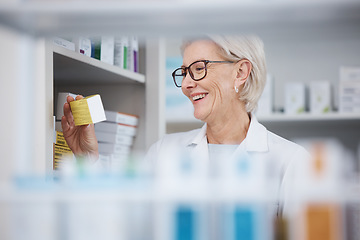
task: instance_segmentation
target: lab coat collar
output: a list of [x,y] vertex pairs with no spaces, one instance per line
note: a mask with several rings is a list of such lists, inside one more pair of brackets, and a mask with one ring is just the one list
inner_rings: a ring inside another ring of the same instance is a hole
[[192,140],[188,143],[188,147],[190,145],[198,145],[202,142],[206,141],[207,142],[206,132],[207,128],[207,124],[205,123],[202,127],[198,133],[195,137],[196,138],[190,139]]
[[268,145],[268,137],[267,139],[268,132],[266,128],[261,124],[258,121],[254,114],[251,114],[251,120],[247,135],[242,144],[245,144],[246,151],[251,152],[266,152],[269,150]]
[[[244,140],[240,145],[244,145],[245,149],[249,152],[267,152],[268,150],[268,140],[267,135],[268,133],[266,128],[261,124],[258,121],[254,114],[251,114],[250,117],[251,119],[249,128],[247,134],[246,138]],[[194,146],[198,145],[202,143],[207,145],[207,139],[206,134],[207,124],[205,123],[198,133],[195,136],[188,144],[188,146]]]

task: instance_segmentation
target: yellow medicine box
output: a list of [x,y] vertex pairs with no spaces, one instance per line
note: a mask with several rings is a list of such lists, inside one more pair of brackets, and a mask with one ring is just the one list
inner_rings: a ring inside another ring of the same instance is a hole
[[106,119],[106,117],[103,105],[101,99],[100,95],[96,94],[97,95],[92,95],[79,100],[74,101],[70,102],[70,105],[74,120],[76,126],[90,124],[99,122],[107,120]]

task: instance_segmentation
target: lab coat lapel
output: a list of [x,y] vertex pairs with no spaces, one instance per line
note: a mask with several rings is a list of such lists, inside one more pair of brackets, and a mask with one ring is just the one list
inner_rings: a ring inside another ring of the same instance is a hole
[[251,114],[251,120],[247,135],[244,141],[243,142],[245,146],[244,146],[247,152],[267,152],[269,151],[268,144],[268,136],[267,138],[268,133],[266,128],[261,124],[259,123],[254,114]]
[[198,134],[192,139],[188,143],[186,147],[187,148],[192,159],[196,161],[197,163],[202,165],[202,167],[199,167],[207,171],[209,158],[208,145],[206,134],[207,125],[205,123]]
[[[234,155],[238,154],[245,151],[248,153],[253,152],[268,152],[269,150],[268,144],[267,129],[263,125],[259,123],[254,114],[251,114],[251,120],[247,135],[243,142],[239,146],[235,152]],[[186,148],[189,152],[192,159],[196,159],[205,163],[207,163],[209,158],[208,145],[206,134],[207,124],[205,123],[197,135],[188,142]]]

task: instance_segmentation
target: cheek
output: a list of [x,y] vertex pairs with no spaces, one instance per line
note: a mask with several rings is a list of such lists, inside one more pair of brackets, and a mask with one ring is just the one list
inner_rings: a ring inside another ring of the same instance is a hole
[[227,98],[225,97],[229,96],[230,92],[232,88],[232,85],[228,79],[222,78],[216,78],[218,79],[214,79],[211,83],[211,87],[216,95],[222,98]]
[[188,97],[189,97],[188,90],[187,92],[185,87],[181,87],[181,90],[184,95]]
[[216,69],[214,69],[213,72],[213,74],[211,74],[211,80],[212,78],[210,85],[215,89],[216,89],[224,94],[230,90],[230,88],[233,88],[232,77],[229,73],[228,71],[220,71]]

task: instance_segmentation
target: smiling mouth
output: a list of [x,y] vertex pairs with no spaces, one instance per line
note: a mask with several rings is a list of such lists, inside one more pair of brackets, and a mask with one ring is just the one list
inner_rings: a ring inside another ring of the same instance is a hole
[[208,94],[198,94],[200,95],[193,96],[192,100],[193,98],[193,101],[197,101],[202,99]]

